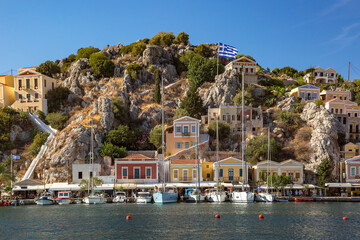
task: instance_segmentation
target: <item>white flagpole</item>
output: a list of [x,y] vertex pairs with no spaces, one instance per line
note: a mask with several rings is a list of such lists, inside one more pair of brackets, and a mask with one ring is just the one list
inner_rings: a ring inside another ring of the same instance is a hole
[[217,74],[218,76],[219,68],[219,53],[220,47],[220,43],[218,43],[218,48],[217,61]]

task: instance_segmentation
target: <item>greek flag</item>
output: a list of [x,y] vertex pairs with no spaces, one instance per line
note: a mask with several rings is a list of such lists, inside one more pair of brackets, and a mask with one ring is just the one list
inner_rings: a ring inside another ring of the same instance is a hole
[[235,59],[238,52],[238,50],[236,48],[229,45],[223,44],[224,43],[219,43],[219,57],[223,57],[233,59]]
[[12,159],[15,160],[20,160],[20,156],[18,155],[12,155]]

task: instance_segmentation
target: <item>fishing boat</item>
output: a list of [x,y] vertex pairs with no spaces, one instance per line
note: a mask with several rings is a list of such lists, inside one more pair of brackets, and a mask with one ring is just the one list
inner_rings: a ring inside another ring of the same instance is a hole
[[83,201],[80,199],[76,199],[72,202],[75,204],[81,204]]
[[62,205],[70,204],[72,200],[71,197],[71,192],[69,191],[63,191],[65,192],[60,192],[59,191],[58,196],[55,200],[57,204]]
[[[256,195],[256,201],[263,202],[274,202],[275,200],[275,196],[270,193],[269,190],[269,175],[270,177],[270,184],[272,187],[272,183],[271,166],[271,157],[270,138],[270,125],[268,128],[268,156],[267,171],[266,178],[267,176],[266,183],[267,181],[266,192],[261,192]],[[270,163],[270,167],[269,165]]]
[[117,192],[116,191],[115,196],[113,199],[113,203],[126,203],[127,199],[126,194],[125,192]]
[[209,189],[205,190],[205,197],[206,201],[211,202],[225,202],[226,198],[226,193],[224,191],[218,190],[216,188],[214,189]]
[[151,193],[149,192],[138,192],[135,200],[136,203],[151,203],[152,199]]
[[[107,199],[105,197],[105,193],[101,191],[94,191],[94,182],[93,178],[89,174],[88,191],[88,196],[83,199],[84,203],[89,204],[99,204],[106,203],[107,201]],[[90,149],[90,161],[89,173],[91,172],[94,172],[94,150],[93,143],[94,133],[93,124],[93,120],[92,118],[91,125],[91,137],[90,142],[91,140]],[[92,169],[90,169],[91,166]],[[91,194],[90,192],[91,190]]]
[[155,187],[153,197],[155,203],[162,203],[160,204],[167,203],[173,203],[177,202],[178,198],[178,193],[173,190],[166,190],[165,185],[165,161],[164,157],[165,150],[164,123],[164,94],[163,77],[162,79],[162,109],[161,107],[162,115],[162,155],[163,175],[162,187],[161,189],[156,186]]
[[35,199],[35,203],[38,205],[53,205],[55,201],[54,201],[52,193],[46,192],[46,191],[42,193],[41,193],[39,197],[40,198]]
[[195,189],[191,191],[187,194],[187,196],[185,200],[187,202],[201,202],[205,201],[205,194],[201,193],[198,189]]
[[314,200],[314,198],[304,197],[298,197],[294,198],[294,201],[297,202],[313,202]]

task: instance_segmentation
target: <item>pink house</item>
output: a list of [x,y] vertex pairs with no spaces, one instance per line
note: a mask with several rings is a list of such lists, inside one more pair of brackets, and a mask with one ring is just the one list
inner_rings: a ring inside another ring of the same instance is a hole
[[354,182],[359,182],[360,180],[360,156],[355,156],[355,157],[345,160],[346,181],[347,182],[351,183]]

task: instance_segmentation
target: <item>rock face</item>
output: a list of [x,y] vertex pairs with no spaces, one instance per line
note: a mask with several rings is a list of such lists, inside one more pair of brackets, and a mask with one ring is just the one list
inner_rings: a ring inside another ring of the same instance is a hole
[[227,104],[231,104],[235,95],[236,95],[236,91],[240,85],[239,76],[235,70],[227,70],[222,74],[215,76],[215,83],[206,91],[204,93],[202,98],[204,103],[204,108],[211,107],[217,107],[221,104],[225,105]]
[[288,97],[281,101],[277,103],[277,107],[281,109],[283,111],[291,111],[295,108],[293,108],[293,104],[297,103],[296,102],[296,100],[295,96],[291,95],[292,96]]
[[100,122],[102,127],[107,130],[109,131],[112,127],[114,120],[114,115],[112,109],[112,100],[106,97],[100,97],[97,102],[94,103],[94,108],[93,112],[96,114],[100,114],[101,118]]
[[144,65],[147,66],[152,64],[153,65],[159,65],[168,64],[173,62],[173,58],[171,53],[167,51],[163,48],[159,46],[149,45],[148,44],[145,50],[144,49],[142,60]]
[[305,169],[316,173],[316,168],[323,160],[328,159],[332,162],[333,168],[332,172],[331,177],[334,180],[338,179],[339,169],[339,148],[337,140],[338,138],[338,133],[344,133],[345,130],[342,124],[337,120],[335,116],[328,111],[322,107],[319,108],[315,103],[311,102],[311,103],[306,104],[301,115],[301,119],[307,123],[307,125],[313,127],[310,143],[310,148],[313,149],[313,154],[305,165]]

